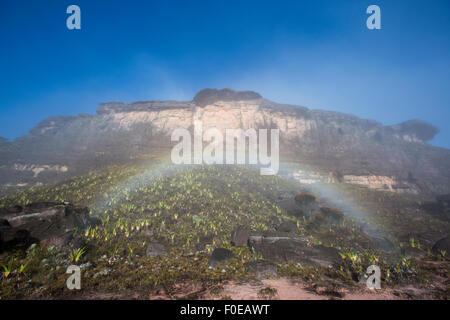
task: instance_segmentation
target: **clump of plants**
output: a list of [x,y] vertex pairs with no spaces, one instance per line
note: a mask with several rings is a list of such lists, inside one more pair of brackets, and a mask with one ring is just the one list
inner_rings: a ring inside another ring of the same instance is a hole
[[259,297],[263,299],[270,299],[274,298],[277,294],[278,292],[276,288],[270,287],[266,287],[262,289],[258,292],[258,297]]

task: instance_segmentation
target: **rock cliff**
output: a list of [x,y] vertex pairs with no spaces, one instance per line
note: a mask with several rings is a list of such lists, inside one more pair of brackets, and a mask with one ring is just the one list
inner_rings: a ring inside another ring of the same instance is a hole
[[385,126],[375,121],[362,119],[349,115],[330,111],[314,110],[299,106],[279,104],[262,98],[259,94],[249,91],[243,91],[206,89],[199,92],[192,101],[144,101],[132,103],[113,102],[100,104],[96,115],[83,114],[70,117],[52,117],[41,122],[26,135],[11,142],[0,142],[0,184],[5,188],[23,187],[58,181],[104,165],[149,157],[153,155],[170,154],[170,133],[177,128],[192,128],[194,120],[202,120],[204,128],[217,128],[222,131],[226,129],[279,128],[281,142],[280,149],[282,161],[292,161],[307,169],[290,173],[303,182],[337,182],[350,183],[387,191],[442,194],[450,192],[450,150],[434,147],[427,143],[439,130],[430,124],[417,120],[411,120],[395,126]]

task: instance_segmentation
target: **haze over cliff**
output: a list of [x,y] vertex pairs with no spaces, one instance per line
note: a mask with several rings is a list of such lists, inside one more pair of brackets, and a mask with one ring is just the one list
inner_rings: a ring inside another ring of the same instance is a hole
[[280,130],[280,145],[281,161],[297,163],[301,168],[288,173],[304,183],[325,182],[338,182],[351,183],[388,191],[435,194],[450,193],[450,150],[432,146],[427,143],[439,132],[438,128],[419,120],[410,120],[394,126],[385,126],[378,122],[336,112],[313,110],[299,106],[280,104],[264,99],[258,92],[206,89],[201,91],[190,101],[143,101],[132,103],[113,102],[100,104],[95,115],[81,114],[77,116],[54,117],[46,119],[30,130],[29,134],[10,142],[0,141],[0,183],[4,192],[20,187],[27,187],[43,183],[54,183],[110,164],[144,160],[162,155],[170,155],[170,133],[177,128],[191,129],[195,120],[202,120],[204,129],[215,127],[222,131],[226,129],[276,128]]

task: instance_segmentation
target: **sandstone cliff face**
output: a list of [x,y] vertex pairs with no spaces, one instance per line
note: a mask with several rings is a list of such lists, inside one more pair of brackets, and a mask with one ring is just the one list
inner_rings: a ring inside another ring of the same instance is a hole
[[281,143],[280,150],[282,158],[315,168],[308,173],[314,178],[301,178],[303,173],[299,174],[300,179],[314,181],[351,183],[387,191],[423,193],[450,193],[450,151],[430,146],[426,142],[438,132],[437,128],[417,120],[394,126],[384,126],[376,121],[360,119],[353,116],[339,113],[308,109],[303,107],[278,104],[264,99],[256,93],[234,91],[230,89],[218,90],[208,89],[200,92],[191,102],[163,101],[147,101],[128,104],[117,102],[100,104],[96,115],[80,115],[76,117],[56,117],[45,120],[31,130],[29,135],[22,137],[11,143],[0,144],[0,183],[12,185],[22,183],[54,182],[99,166],[125,161],[154,153],[156,149],[166,148],[166,153],[170,154],[170,135],[173,130],[179,128],[191,129],[195,120],[201,120],[204,128],[217,128],[222,131],[226,129],[279,128]]

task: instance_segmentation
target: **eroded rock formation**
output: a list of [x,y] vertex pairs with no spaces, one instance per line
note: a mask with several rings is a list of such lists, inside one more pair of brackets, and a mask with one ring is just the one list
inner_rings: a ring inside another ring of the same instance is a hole
[[195,120],[202,120],[204,129],[215,127],[219,129],[279,128],[281,143],[280,149],[282,161],[287,159],[308,168],[297,173],[299,181],[314,183],[318,181],[329,183],[337,182],[350,183],[386,191],[441,194],[450,193],[450,150],[434,147],[426,143],[439,131],[433,126],[418,120],[408,121],[396,126],[384,126],[376,121],[361,119],[354,116],[335,112],[308,109],[304,107],[278,104],[262,98],[259,94],[249,91],[241,92],[228,89],[221,90],[205,89],[198,93],[192,101],[146,101],[131,103],[112,102],[100,104],[96,115],[82,115],[70,117],[55,117],[44,120],[27,135],[10,142],[0,144],[0,185],[20,187],[59,181],[111,163],[118,163],[158,154],[170,155],[170,133],[177,128],[191,129]]

